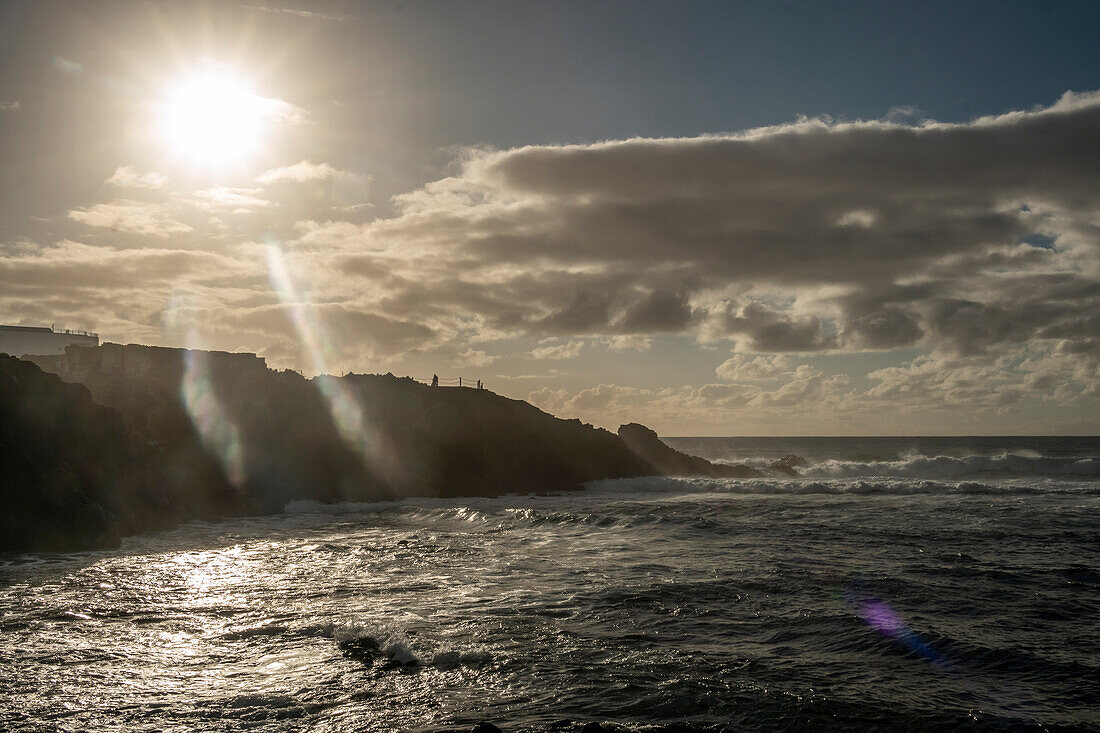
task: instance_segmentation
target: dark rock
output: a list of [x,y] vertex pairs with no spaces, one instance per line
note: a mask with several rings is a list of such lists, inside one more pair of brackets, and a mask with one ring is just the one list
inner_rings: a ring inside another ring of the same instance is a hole
[[0,353],[0,506],[0,550],[76,550],[117,546],[120,536],[141,524],[152,502],[146,477],[137,470],[120,414],[93,402],[86,387],[63,383],[57,376],[45,374],[35,365]]
[[502,733],[501,729],[494,725],[483,721],[475,725],[470,733]]
[[795,467],[805,466],[807,462],[804,458],[793,454],[789,454],[769,464],[769,468],[783,474],[790,476],[796,476],[799,474]]
[[581,730],[581,733],[606,733],[607,729],[597,722],[589,722],[584,725]]
[[633,452],[654,467],[657,472],[663,475],[694,475],[712,477],[750,478],[761,476],[760,472],[748,466],[715,464],[700,457],[689,455],[676,450],[663,443],[655,432],[645,426],[635,423],[621,425],[617,434]]
[[381,648],[377,641],[370,637],[362,637],[351,639],[338,642],[338,646],[343,654],[349,657],[369,664],[375,660],[381,653]]
[[523,401],[504,398],[484,389],[433,387],[390,375],[355,375],[306,379],[296,372],[271,370],[255,355],[105,343],[96,347],[70,346],[64,355],[31,359],[59,376],[45,373],[33,364],[4,356],[0,365],[0,496],[5,502],[0,519],[0,550],[86,549],[117,544],[119,537],[184,521],[281,512],[290,500],[372,501],[413,496],[445,497],[558,492],[595,480],[659,474],[746,478],[761,475],[750,467],[720,465],[671,449],[644,425],[623,425],[617,435],[574,420],[560,420]]
[[[39,449],[39,477],[27,483],[26,500],[43,506],[8,516],[12,522],[30,521],[35,540],[16,531],[3,541],[7,549],[78,549],[117,542],[119,536],[188,520],[281,512],[290,500],[367,501],[415,496],[477,496],[570,490],[592,480],[653,474],[653,468],[627,448],[615,434],[575,421],[560,420],[522,401],[507,399],[484,389],[432,388],[410,379],[376,375],[305,378],[295,372],[271,370],[256,356],[106,343],[98,347],[70,347],[64,356],[37,360],[58,373],[69,385],[23,361],[8,359],[18,372],[33,372],[46,387],[22,398],[23,410],[6,409],[9,463],[26,459]],[[33,518],[57,514],[57,533]],[[30,430],[28,420],[60,425],[65,429]],[[19,385],[0,383],[7,399],[19,398]],[[72,420],[72,410],[102,411]]]

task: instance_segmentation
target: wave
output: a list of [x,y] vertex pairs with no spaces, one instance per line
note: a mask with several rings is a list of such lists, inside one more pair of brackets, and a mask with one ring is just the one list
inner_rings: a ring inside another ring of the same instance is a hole
[[666,493],[693,494],[782,494],[790,495],[833,494],[870,495],[876,494],[901,495],[940,494],[945,495],[991,495],[1046,494],[1100,495],[1100,485],[1070,483],[1066,482],[1046,483],[1011,481],[986,482],[972,481],[945,481],[929,479],[897,478],[871,478],[837,479],[802,477],[798,478],[750,479],[721,479],[678,477],[646,477],[631,479],[619,479],[591,482],[587,486],[595,492],[646,494]]
[[492,660],[491,654],[483,649],[449,650],[417,650],[407,631],[401,625],[392,623],[364,623],[353,622],[336,625],[331,630],[331,635],[344,655],[370,665],[380,663],[385,667],[415,668],[429,666],[442,669],[448,669],[460,666],[478,666]]
[[[990,480],[949,480],[898,476],[859,476],[852,478],[832,478],[825,476],[773,477],[753,479],[655,476],[624,479],[608,479],[586,483],[586,490],[558,496],[517,496],[434,499],[417,498],[398,501],[324,503],[311,500],[292,501],[284,507],[285,514],[335,516],[376,514],[397,517],[419,527],[440,523],[454,529],[471,525],[492,529],[517,525],[570,524],[608,528],[643,520],[650,515],[635,516],[635,512],[609,512],[600,507],[607,501],[680,502],[711,501],[724,495],[836,495],[866,496],[883,495],[1001,496],[1062,495],[1087,497],[1100,496],[1100,482],[1088,480],[1068,481],[1043,477],[1013,478]],[[327,552],[342,550],[328,545],[317,547]],[[565,499],[569,507],[560,505]]]
[[893,461],[877,461],[825,460],[806,467],[804,475],[812,477],[851,478],[870,476],[933,479],[949,479],[969,476],[1040,477],[1087,479],[1100,477],[1100,458],[1052,457],[1020,452],[995,455],[973,455],[962,457],[916,455]]
[[447,519],[468,523],[483,523],[488,521],[487,515],[469,505],[475,502],[486,502],[485,497],[467,497],[457,506],[454,500],[435,498],[416,497],[398,500],[371,502],[342,502],[326,503],[315,500],[294,500],[286,504],[283,509],[284,514],[307,514],[346,515],[367,513],[398,512],[424,518]]

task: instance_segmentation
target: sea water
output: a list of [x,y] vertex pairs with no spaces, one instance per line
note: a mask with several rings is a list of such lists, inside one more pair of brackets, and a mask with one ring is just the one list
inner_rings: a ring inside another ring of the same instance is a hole
[[[768,474],[760,479],[641,479],[600,482],[560,495],[328,505],[293,502],[282,515],[202,523],[126,539],[117,551],[0,556],[0,729],[38,731],[238,731],[467,730],[484,719],[506,731],[569,731],[597,721],[608,730],[659,731],[898,730],[1100,730],[1100,438],[916,439],[801,438],[797,439],[672,439],[671,445],[712,460],[758,466]],[[788,453],[806,459],[795,478],[767,466]]]

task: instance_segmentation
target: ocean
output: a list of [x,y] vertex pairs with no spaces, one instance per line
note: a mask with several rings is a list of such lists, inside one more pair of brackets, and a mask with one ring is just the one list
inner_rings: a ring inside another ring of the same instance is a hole
[[1044,438],[679,438],[671,446],[712,460],[763,467],[789,454],[805,459],[794,478],[773,471],[759,479],[651,478],[594,482],[578,492],[489,498],[325,505],[294,501],[279,515],[201,523],[129,538],[115,551],[0,555],[0,729],[14,731],[468,731],[481,720],[511,731],[574,731],[593,721],[612,731],[959,730],[1100,731],[1100,437]]

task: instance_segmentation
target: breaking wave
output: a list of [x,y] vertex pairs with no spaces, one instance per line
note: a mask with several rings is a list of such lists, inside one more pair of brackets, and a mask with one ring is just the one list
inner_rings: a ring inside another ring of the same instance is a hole
[[825,460],[806,468],[805,476],[848,478],[869,476],[928,479],[946,479],[973,476],[1020,477],[1037,476],[1059,478],[1100,478],[1100,459],[1090,458],[1039,456],[1012,453],[991,456],[977,455],[961,457],[918,455],[895,461],[873,461]]
[[372,623],[350,622],[332,626],[331,635],[344,655],[369,665],[380,664],[385,667],[413,668],[420,667],[431,667],[446,669],[462,666],[479,666],[491,661],[493,656],[486,650],[474,648],[461,650],[445,649],[424,649],[424,643],[416,644],[407,630],[395,623]]
[[926,479],[859,478],[855,479],[800,478],[790,479],[705,479],[672,477],[645,477],[634,479],[624,479],[592,482],[588,486],[594,490],[602,492],[662,493],[679,491],[694,494],[774,494],[791,495],[832,494],[871,495],[875,494],[894,495],[999,495],[1060,493],[1086,495],[1100,495],[1100,486],[1086,483],[1019,481],[984,482],[976,481],[941,481]]

